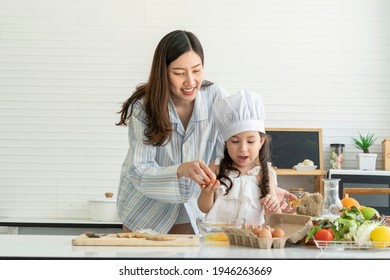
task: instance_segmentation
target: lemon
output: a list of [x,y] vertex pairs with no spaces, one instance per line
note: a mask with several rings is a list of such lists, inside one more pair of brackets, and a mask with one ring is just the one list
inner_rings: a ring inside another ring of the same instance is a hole
[[390,246],[390,228],[386,226],[380,226],[371,231],[370,236],[371,241],[375,242],[374,244],[376,248],[384,248]]

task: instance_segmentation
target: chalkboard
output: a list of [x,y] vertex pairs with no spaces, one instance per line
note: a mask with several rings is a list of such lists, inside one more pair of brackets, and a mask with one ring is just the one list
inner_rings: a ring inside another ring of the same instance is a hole
[[266,132],[271,138],[270,144],[272,165],[277,168],[286,169],[292,169],[294,165],[307,159],[312,160],[317,167],[317,169],[323,169],[322,158],[322,129],[314,128],[267,128]]

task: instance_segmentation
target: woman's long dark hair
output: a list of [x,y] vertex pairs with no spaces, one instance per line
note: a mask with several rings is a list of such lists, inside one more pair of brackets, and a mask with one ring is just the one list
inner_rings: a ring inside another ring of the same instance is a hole
[[[269,143],[271,139],[270,136],[260,132],[260,137],[265,139],[262,147],[259,152],[259,160],[261,168],[261,182],[259,183],[259,187],[261,195],[260,198],[264,197],[270,193],[269,181],[269,169],[268,164],[270,161],[270,147]],[[233,186],[233,182],[228,176],[230,171],[234,171],[238,172],[237,177],[242,175],[238,169],[233,166],[233,161],[230,156],[226,147],[225,146],[223,159],[221,161],[217,178],[221,183],[227,187],[226,195],[230,191]],[[219,180],[224,178],[225,180]]]
[[[154,55],[150,73],[149,80],[145,83],[138,85],[133,93],[122,105],[122,109],[117,113],[121,114],[120,121],[115,125],[128,125],[128,118],[133,114],[133,106],[136,101],[143,98],[143,105],[147,119],[147,127],[144,132],[146,139],[145,143],[160,146],[164,144],[172,135],[172,125],[169,117],[168,106],[170,95],[170,91],[168,75],[168,66],[181,55],[191,50],[197,53],[201,59],[202,65],[204,65],[204,55],[202,46],[199,40],[193,33],[187,31],[177,30],[171,32],[163,37],[157,46]],[[207,86],[213,83],[209,82],[204,82],[201,86]]]

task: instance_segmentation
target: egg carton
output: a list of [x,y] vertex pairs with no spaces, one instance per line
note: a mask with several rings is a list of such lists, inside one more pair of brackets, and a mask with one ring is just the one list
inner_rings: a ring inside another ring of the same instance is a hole
[[263,249],[269,249],[274,248],[280,249],[284,248],[288,237],[274,238],[260,238],[252,233],[251,229],[243,229],[225,228],[221,228],[226,234],[228,238],[230,245],[234,245],[248,247]]

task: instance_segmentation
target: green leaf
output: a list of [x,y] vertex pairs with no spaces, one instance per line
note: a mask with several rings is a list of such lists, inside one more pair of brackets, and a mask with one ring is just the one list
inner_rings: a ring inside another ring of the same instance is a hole
[[367,133],[367,135],[363,137],[359,131],[359,138],[351,137],[353,143],[355,147],[361,150],[365,153],[369,153],[369,148],[374,144],[377,139],[376,136],[374,139],[374,134]]
[[311,239],[320,228],[321,230],[321,226],[317,225],[319,226],[314,226],[308,230],[306,235],[305,242],[306,244],[310,239],[310,237]]

